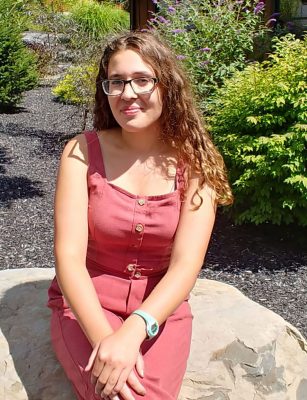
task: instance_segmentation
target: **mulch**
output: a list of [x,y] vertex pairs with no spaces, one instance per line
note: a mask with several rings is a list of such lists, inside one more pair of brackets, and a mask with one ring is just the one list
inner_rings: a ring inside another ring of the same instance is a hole
[[[0,114],[0,222],[0,269],[29,268],[37,267],[50,268],[54,266],[53,251],[53,200],[57,167],[62,148],[68,139],[82,130],[82,113],[74,106],[60,104],[53,99],[50,86],[41,86],[26,94],[19,108],[13,111]],[[277,313],[298,328],[303,335],[307,338],[307,315],[306,311],[307,297],[307,230],[296,226],[278,227],[268,224],[260,226],[248,225],[236,226],[221,212],[219,212],[204,265],[199,277],[218,280],[235,286],[250,298]]]

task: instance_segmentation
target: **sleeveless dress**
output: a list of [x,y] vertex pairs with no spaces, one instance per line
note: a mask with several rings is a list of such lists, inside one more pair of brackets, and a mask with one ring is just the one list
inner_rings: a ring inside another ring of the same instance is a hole
[[[115,331],[131,313],[138,308],[165,274],[169,264],[174,237],[178,224],[181,202],[179,189],[183,183],[181,168],[177,167],[175,191],[166,194],[151,196],[141,196],[135,195],[107,181],[104,166],[100,143],[96,132],[85,132],[88,148],[89,165],[88,170],[88,222],[89,228],[86,264],[104,313]],[[140,347],[145,362],[144,377],[139,379],[147,391],[145,396],[138,395],[131,389],[134,399],[161,400],[177,400],[185,371],[190,348],[192,320],[191,310],[187,298],[160,328],[158,336],[150,341],[145,340]],[[55,277],[48,291],[48,307],[52,309],[51,324],[51,337],[54,350],[67,375],[79,400],[95,400],[102,398],[94,393],[94,388],[90,381],[90,372],[83,371],[91,354],[92,348],[62,294]]]

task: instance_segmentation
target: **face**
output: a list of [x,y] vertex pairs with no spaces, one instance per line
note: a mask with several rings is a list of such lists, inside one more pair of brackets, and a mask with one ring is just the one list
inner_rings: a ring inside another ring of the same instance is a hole
[[[162,111],[162,100],[161,91],[157,85],[152,93],[140,94],[135,94],[129,83],[125,85],[124,91],[121,95],[115,96],[108,96],[109,104],[114,117],[120,126],[125,130],[129,132],[135,132],[142,131],[149,128],[159,128],[159,121]],[[126,80],[145,77],[151,78],[156,77],[153,68],[140,57],[137,53],[132,50],[121,50],[113,55],[110,60],[108,67],[108,79],[121,79]]]

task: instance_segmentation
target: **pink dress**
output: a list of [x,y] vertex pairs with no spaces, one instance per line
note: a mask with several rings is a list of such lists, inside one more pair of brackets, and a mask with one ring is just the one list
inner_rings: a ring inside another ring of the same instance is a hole
[[[179,188],[182,183],[182,172],[177,167],[176,190],[167,194],[152,196],[136,196],[107,181],[99,139],[96,132],[86,132],[89,159],[88,180],[89,203],[88,210],[89,235],[86,265],[98,295],[102,308],[113,328],[118,328],[131,313],[138,308],[167,271],[174,238],[178,223],[181,203]],[[145,377],[140,379],[147,392],[146,396],[141,396],[132,391],[135,399],[160,400],[177,400],[183,378],[190,349],[192,316],[187,298],[160,328],[159,335],[152,340],[143,342],[141,349],[145,364]],[[95,400],[101,398],[94,393],[94,388],[90,381],[90,372],[83,372],[92,350],[91,346],[62,295],[55,277],[48,291],[49,297],[48,306],[52,309],[51,326],[52,343],[56,354],[74,388],[78,400]]]

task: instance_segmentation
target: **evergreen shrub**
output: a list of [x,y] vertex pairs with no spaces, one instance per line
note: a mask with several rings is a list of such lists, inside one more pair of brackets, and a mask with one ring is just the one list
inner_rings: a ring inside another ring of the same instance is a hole
[[306,102],[307,52],[307,37],[303,40],[295,39],[294,35],[289,34],[274,41],[274,51],[266,62],[250,64],[244,71],[238,72],[231,78],[225,81],[224,86],[217,91],[212,106],[211,130],[215,142],[221,151],[228,167],[235,197],[235,202],[232,211],[237,223],[250,222],[257,224],[268,222],[279,224],[297,223],[303,226],[307,226],[307,175],[306,171],[307,149],[307,106]]
[[19,19],[12,14],[10,20],[7,13],[10,8],[3,8],[10,2],[4,2],[0,7],[0,108],[12,107],[17,105],[21,99],[23,92],[32,89],[38,83],[38,75],[36,69],[36,57],[22,44],[21,33],[22,26],[15,22]]

